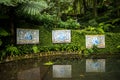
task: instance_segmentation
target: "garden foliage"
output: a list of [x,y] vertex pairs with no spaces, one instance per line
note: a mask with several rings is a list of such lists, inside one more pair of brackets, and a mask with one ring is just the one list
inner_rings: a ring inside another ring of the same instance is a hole
[[[0,51],[0,58],[2,59],[5,57],[17,55],[31,54],[45,52],[58,51],[77,52],[80,54],[86,55],[93,54],[108,54],[108,53],[112,54],[119,53],[120,51],[120,40],[119,42],[120,36],[120,26],[119,28],[120,22],[120,5],[119,7],[120,2],[116,0],[102,0],[98,1],[90,0],[43,0],[0,0]],[[40,35],[39,37],[40,43],[35,45],[36,44],[27,44],[19,45],[15,43],[16,41],[16,28],[39,29]],[[92,34],[97,34],[97,35],[101,34],[105,35],[105,48],[102,48],[102,49],[94,47],[90,49],[87,49],[85,45],[85,35],[94,35]],[[71,43],[57,44],[52,43],[52,30],[59,30],[67,29],[71,30]]]

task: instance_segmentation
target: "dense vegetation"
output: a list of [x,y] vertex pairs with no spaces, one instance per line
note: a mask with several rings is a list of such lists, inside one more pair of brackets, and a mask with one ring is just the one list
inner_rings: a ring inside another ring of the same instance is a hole
[[[0,58],[2,59],[8,56],[21,55],[25,54],[45,52],[54,51],[71,51],[69,52],[77,51],[84,54],[97,53],[105,54],[110,53],[112,54],[120,52],[120,40],[119,42],[120,36],[120,26],[119,28],[120,22],[120,2],[117,0],[1,0],[0,3]],[[39,29],[40,33],[40,44],[34,45],[16,45],[16,28],[22,28]],[[53,29],[71,29],[72,31],[72,42],[68,44],[53,44],[51,40],[51,34]],[[87,34],[105,34],[106,46],[104,49],[99,49],[95,48],[91,49],[86,49],[85,46],[85,35]]]

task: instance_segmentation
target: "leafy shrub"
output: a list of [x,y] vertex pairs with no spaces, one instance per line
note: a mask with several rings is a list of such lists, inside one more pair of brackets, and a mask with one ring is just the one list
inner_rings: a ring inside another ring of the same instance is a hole
[[34,53],[38,53],[39,51],[38,47],[35,45],[34,44],[32,48]]
[[9,35],[9,33],[5,30],[1,28],[0,29],[0,46],[1,46],[3,42],[2,41],[1,37],[4,37]]
[[85,33],[85,31],[87,31],[94,32],[99,34],[102,33],[102,34],[106,32],[100,27],[98,27],[88,26],[87,28],[83,29]]
[[13,56],[14,55],[18,55],[19,53],[19,52],[18,48],[13,45],[7,45],[6,48],[6,53],[7,53]]
[[115,26],[111,24],[107,23],[108,24],[103,23],[99,23],[99,27],[102,29],[106,32],[108,32],[109,31],[110,32],[114,27],[115,29]]
[[0,60],[3,60],[6,56],[6,51],[5,50],[1,50],[0,53]]
[[98,22],[94,19],[89,20],[88,22],[90,26],[95,26],[93,27],[98,26]]
[[19,55],[24,54],[29,54],[33,52],[32,46],[34,45],[30,45],[26,44],[27,45],[17,45],[17,47],[19,51]]
[[54,15],[51,15],[47,14],[43,13],[45,14],[40,15],[38,19],[38,23],[42,24],[43,25],[45,26],[43,27],[52,28],[59,28],[72,29],[79,29],[81,27],[79,23],[75,20],[71,19],[71,18],[66,21],[65,22],[60,19],[55,18],[58,16]]
[[80,28],[80,24],[75,20],[71,19],[66,20],[68,21],[62,22],[64,21],[60,21],[59,20],[58,25],[59,28],[72,29],[79,29]]

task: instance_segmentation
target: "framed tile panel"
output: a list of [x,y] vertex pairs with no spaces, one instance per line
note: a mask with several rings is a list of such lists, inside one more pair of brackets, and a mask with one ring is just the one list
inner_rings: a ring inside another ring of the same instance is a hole
[[105,48],[105,36],[103,35],[86,35],[86,48],[92,48],[93,46],[94,45],[95,45],[99,48]]
[[19,29],[18,27],[17,32],[17,44],[38,44],[39,42],[39,30],[31,29]]
[[52,42],[55,43],[70,43],[71,41],[71,30],[52,30]]

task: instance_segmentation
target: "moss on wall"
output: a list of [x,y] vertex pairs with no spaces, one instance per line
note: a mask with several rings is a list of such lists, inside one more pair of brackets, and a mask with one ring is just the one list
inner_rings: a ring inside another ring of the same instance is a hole
[[[71,43],[66,43],[58,44],[52,43],[52,29],[47,29],[42,26],[39,27],[40,33],[40,44],[38,44],[38,47],[40,51],[79,51],[83,48],[85,48],[85,35],[88,34],[98,34],[96,33],[91,32],[87,33],[84,33],[84,34],[80,32],[82,31],[78,30],[70,30],[72,31],[71,36],[72,34],[71,39]],[[120,33],[105,33],[105,48],[100,49],[100,48],[96,50],[95,54],[96,53],[116,53],[120,52],[120,51],[117,47],[119,44],[120,46],[120,39],[119,41],[120,37]]]
[[[120,33],[107,33],[109,32],[104,33],[105,37],[105,48],[98,48],[90,50],[86,49],[85,42],[85,35],[101,34],[99,32],[89,31],[79,30],[75,30],[71,29],[71,43],[62,43],[60,44],[52,43],[52,30],[59,30],[63,28],[55,28],[53,29],[49,27],[35,25],[25,24],[20,24],[22,25],[17,24],[20,25],[16,27],[20,28],[35,29],[39,29],[39,37],[40,43],[38,44],[27,44],[19,45],[17,44],[13,46],[18,48],[18,53],[16,54],[15,52],[15,55],[21,55],[25,54],[34,53],[46,52],[53,51],[62,51],[75,52],[73,51],[78,52],[86,53],[101,54],[105,54],[109,53],[111,54],[118,53],[120,52],[120,48],[117,48],[117,46],[120,46]],[[4,48],[4,52],[5,51],[7,55],[11,53],[9,52],[7,52],[6,48]],[[6,45],[11,45],[7,43]],[[6,40],[9,40],[7,37]],[[37,50],[34,50],[35,49]]]

